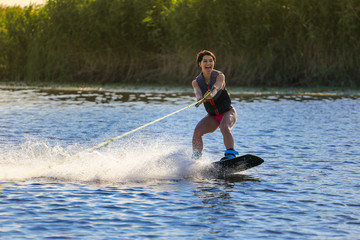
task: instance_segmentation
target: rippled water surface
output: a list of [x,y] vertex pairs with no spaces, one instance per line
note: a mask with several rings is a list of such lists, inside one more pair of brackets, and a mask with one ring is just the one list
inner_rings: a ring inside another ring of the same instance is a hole
[[360,233],[360,132],[360,97],[352,95],[333,96],[309,95],[243,95],[239,92],[232,92],[233,104],[238,113],[238,121],[233,131],[236,141],[236,148],[242,154],[251,153],[261,157],[266,161],[258,167],[230,176],[217,177],[206,174],[205,170],[211,162],[221,158],[224,150],[220,131],[205,136],[205,152],[202,160],[195,162],[191,160],[191,141],[193,128],[205,114],[205,109],[192,106],[151,125],[115,140],[119,136],[192,104],[194,100],[192,93],[134,91],[126,92],[83,90],[3,89],[0,93],[0,182],[3,189],[0,195],[0,239],[44,239],[48,238],[71,239],[310,239],[359,239]]

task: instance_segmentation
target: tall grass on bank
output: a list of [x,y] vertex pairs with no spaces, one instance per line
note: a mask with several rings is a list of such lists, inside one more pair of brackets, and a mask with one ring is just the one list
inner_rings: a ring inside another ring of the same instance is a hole
[[44,6],[31,5],[24,8],[0,6],[0,81],[99,83],[151,83],[188,84],[198,71],[195,61],[195,54],[202,49],[212,50],[218,57],[217,68],[225,72],[229,83],[236,85],[259,86],[333,86],[356,87],[360,86],[360,5],[357,0],[169,0],[49,0]]

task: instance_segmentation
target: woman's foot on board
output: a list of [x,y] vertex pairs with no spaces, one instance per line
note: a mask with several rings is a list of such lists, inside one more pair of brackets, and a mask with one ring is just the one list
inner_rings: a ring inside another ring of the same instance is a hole
[[240,154],[239,153],[233,149],[229,148],[231,149],[227,149],[225,152],[225,156],[223,158],[222,157],[220,161],[223,161],[231,159],[236,158],[236,155]]
[[201,158],[201,154],[192,154],[192,158],[193,160],[197,160]]

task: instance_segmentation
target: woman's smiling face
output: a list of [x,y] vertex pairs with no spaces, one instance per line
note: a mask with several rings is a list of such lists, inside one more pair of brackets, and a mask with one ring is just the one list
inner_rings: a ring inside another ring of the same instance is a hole
[[203,73],[207,73],[210,72],[211,74],[211,72],[214,68],[215,63],[213,57],[209,55],[204,55],[200,63],[199,64],[200,68],[201,68]]

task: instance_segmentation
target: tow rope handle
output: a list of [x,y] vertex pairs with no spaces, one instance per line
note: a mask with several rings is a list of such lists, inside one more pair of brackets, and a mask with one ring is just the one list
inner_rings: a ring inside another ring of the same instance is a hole
[[206,98],[207,97],[214,91],[215,87],[213,86],[209,92],[200,100],[196,103],[195,107],[199,107],[203,102]]

